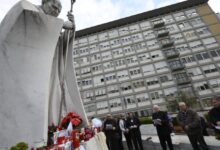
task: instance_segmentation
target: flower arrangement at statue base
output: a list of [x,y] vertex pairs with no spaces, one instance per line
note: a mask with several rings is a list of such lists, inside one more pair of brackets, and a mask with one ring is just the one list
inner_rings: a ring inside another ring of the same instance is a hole
[[57,127],[53,125],[48,127],[48,135],[50,135],[48,146],[45,148],[43,149],[48,150],[72,150],[72,148],[76,149],[80,147],[81,142],[87,141],[94,137],[95,134],[93,129],[91,128],[89,128],[75,129],[81,125],[82,121],[81,117],[77,114],[73,112],[70,112],[62,119],[60,127]]

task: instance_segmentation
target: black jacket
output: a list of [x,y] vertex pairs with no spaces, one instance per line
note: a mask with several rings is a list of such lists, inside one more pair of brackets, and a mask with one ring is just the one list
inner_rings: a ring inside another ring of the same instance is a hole
[[[209,122],[211,123],[212,127],[216,126],[217,125],[216,122],[220,121],[220,108],[212,108],[209,112],[208,116],[209,114]],[[220,130],[215,129],[216,132],[220,133]]]
[[213,123],[211,124],[216,126],[216,122],[220,121],[220,108],[212,108],[209,112],[209,119],[210,123]]
[[158,119],[162,120],[161,121],[161,125],[155,124],[154,124],[156,127],[158,135],[163,134],[170,134],[171,132],[171,128],[169,123],[169,119],[167,113],[168,112],[160,111],[156,113],[153,113],[152,118],[153,120]]
[[107,120],[105,121],[103,126],[103,130],[106,136],[107,137],[111,137],[116,135],[114,134],[116,134],[118,129],[117,128],[117,124],[116,120],[112,119]]
[[[141,125],[140,121],[137,117],[133,117],[133,118],[128,117],[126,123],[126,128],[128,128],[130,130],[139,130],[140,125]],[[137,128],[133,128],[133,126],[137,126]]]

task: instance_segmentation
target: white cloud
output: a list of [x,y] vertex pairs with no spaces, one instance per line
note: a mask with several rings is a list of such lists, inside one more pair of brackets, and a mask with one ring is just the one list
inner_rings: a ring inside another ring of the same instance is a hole
[[80,0],[78,1],[77,1],[75,6],[74,7],[74,13],[77,27],[80,29],[87,27],[91,27],[92,26],[110,21],[115,19],[118,18],[120,11],[120,7],[111,2],[111,0]]
[[209,2],[208,2],[211,7],[216,13],[220,12],[220,6],[219,8],[220,4],[220,1],[218,0],[209,0]]
[[134,0],[136,1],[132,0],[118,0],[117,3],[117,4],[120,8],[121,9],[120,13],[120,17],[125,17],[139,13],[151,10],[155,8],[155,1],[153,0]]
[[158,8],[170,5],[176,3],[181,2],[186,0],[163,0],[162,2],[157,4],[156,7],[157,8]]

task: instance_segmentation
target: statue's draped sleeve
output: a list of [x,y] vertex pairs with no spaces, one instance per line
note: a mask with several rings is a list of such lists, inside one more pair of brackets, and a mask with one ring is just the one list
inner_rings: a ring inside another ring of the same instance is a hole
[[[62,32],[59,38],[59,40],[56,48],[56,52],[54,57],[51,78],[51,83],[49,103],[49,124],[53,124],[58,125],[64,116],[69,112],[75,112],[79,114],[82,118],[83,120],[83,125],[87,125],[87,119],[79,92],[78,86],[76,80],[75,72],[73,64],[73,45],[74,35],[73,31],[69,30],[65,30],[67,31]],[[66,97],[62,97],[62,92],[64,92],[65,96]],[[64,91],[63,91],[62,86],[63,83],[64,85]]]
[[[28,143],[30,147],[47,143],[48,118],[56,118],[54,117],[48,116],[48,108],[53,108],[52,106],[59,105],[59,92],[54,92],[54,97],[56,98],[51,99],[51,88],[55,87],[59,88],[59,83],[57,83],[58,72],[55,68],[57,64],[53,62],[58,60],[55,58],[58,57],[59,51],[57,48],[61,38],[64,39],[60,35],[63,25],[63,20],[47,15],[39,11],[38,7],[24,0],[17,3],[8,13],[0,25],[0,108],[0,147],[4,147],[7,149],[19,142],[23,141]],[[66,103],[68,107],[68,111],[78,111],[81,116],[85,119],[85,115],[81,109],[83,109],[82,105],[76,84],[72,61],[72,49],[68,51],[67,72],[65,82],[67,94],[68,94]],[[72,38],[68,44],[72,46]],[[49,105],[52,100],[55,105]]]

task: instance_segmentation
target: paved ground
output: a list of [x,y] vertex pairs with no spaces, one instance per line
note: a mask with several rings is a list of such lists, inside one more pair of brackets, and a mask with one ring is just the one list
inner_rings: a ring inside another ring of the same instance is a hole
[[[190,144],[187,136],[185,135],[175,135],[173,136],[172,137],[173,144],[174,146],[174,150],[193,150]],[[143,140],[144,150],[162,150],[160,145],[158,137],[154,135],[150,136],[143,135],[142,138]],[[217,141],[214,136],[207,136],[209,137],[205,137],[206,142],[211,150],[220,150],[220,141]],[[128,150],[127,147],[125,140],[124,143],[124,150]],[[153,138],[149,141],[146,141],[147,137],[148,138],[151,137]]]
[[[161,145],[160,147],[158,136],[157,136],[155,131],[153,131],[153,128],[149,128],[149,127],[142,126],[141,128],[143,144],[144,146],[144,150],[161,150]],[[189,141],[188,137],[185,135],[171,135],[174,146],[174,149],[177,150],[192,150],[192,148]],[[216,140],[214,136],[206,136],[204,137],[206,142],[209,146],[210,150],[220,150],[220,141]],[[125,150],[127,150],[127,148],[126,143],[124,138],[124,146]],[[149,131],[152,134],[148,134],[147,135],[149,129],[152,131]],[[152,139],[147,141],[146,139],[150,138]]]
[[[173,144],[177,145],[180,144],[188,144],[190,143],[188,137],[185,135],[175,135],[170,137],[172,137]],[[216,140],[214,136],[206,136],[204,137],[206,142],[208,145],[219,146],[220,149],[220,141]],[[152,141],[154,143],[159,143],[159,141],[158,136],[154,135],[143,135],[142,137],[143,141],[146,141],[147,138],[152,137],[152,140],[149,141]]]

